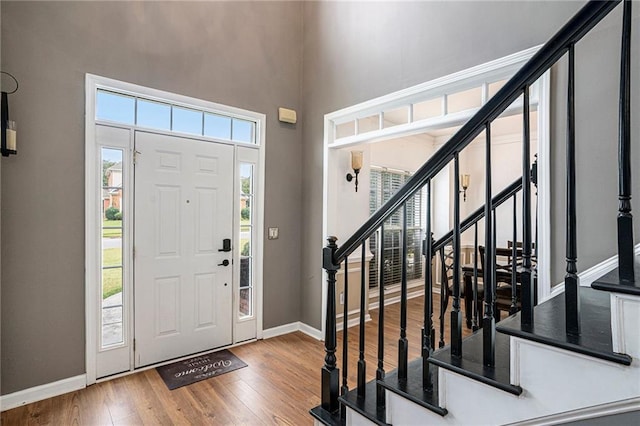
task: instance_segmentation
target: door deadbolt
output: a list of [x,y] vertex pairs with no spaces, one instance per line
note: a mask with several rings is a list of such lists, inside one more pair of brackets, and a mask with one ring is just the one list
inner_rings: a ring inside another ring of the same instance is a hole
[[231,239],[223,239],[223,248],[218,250],[220,252],[229,252],[232,250],[231,247]]
[[218,264],[218,266],[225,266],[225,267],[229,265],[229,260],[225,259],[226,260],[223,260],[221,264]]

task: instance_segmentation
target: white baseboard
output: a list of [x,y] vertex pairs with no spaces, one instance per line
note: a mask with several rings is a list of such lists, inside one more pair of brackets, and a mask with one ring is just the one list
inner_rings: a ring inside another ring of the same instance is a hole
[[299,322],[299,331],[315,339],[320,341],[324,340],[324,336],[321,330],[316,329],[303,322]]
[[310,326],[305,323],[299,321],[263,330],[263,339],[267,339],[287,334],[298,331],[308,335],[313,338],[317,340],[323,340],[323,335],[321,331],[314,328]]
[[49,398],[55,397],[67,393],[82,389],[86,387],[86,374],[79,375],[54,382],[30,388],[13,393],[0,396],[0,411],[4,411]]
[[[395,297],[385,298],[384,305],[387,306],[396,303],[400,302],[401,298],[400,296],[393,296]],[[418,291],[412,292],[407,295],[407,299],[410,299],[422,296],[424,293],[423,289]],[[369,308],[371,310],[379,308],[379,301],[375,301],[370,303]]]
[[[597,279],[616,268],[618,265],[618,255],[614,255],[600,263],[579,273],[578,274],[580,281],[580,286],[589,287]],[[554,286],[550,298],[564,291],[564,281]],[[640,243],[635,245],[634,252],[635,256],[640,256]]]
[[[360,320],[359,317],[355,317],[357,318],[352,318],[347,321],[347,327],[350,328],[356,325],[358,325]],[[340,331],[343,330],[343,321],[341,320],[336,322],[336,331]],[[366,313],[368,314],[365,314],[365,323],[370,321],[372,320],[370,314]]]
[[267,339],[294,332],[300,330],[300,325],[299,327],[300,322],[294,322],[292,323],[286,324],[279,326],[263,330],[263,339]]
[[640,398],[634,398],[626,400],[618,401],[585,408],[568,412],[561,413],[520,422],[510,424],[512,425],[525,426],[534,425],[538,426],[555,425],[613,415],[636,411],[640,410]]

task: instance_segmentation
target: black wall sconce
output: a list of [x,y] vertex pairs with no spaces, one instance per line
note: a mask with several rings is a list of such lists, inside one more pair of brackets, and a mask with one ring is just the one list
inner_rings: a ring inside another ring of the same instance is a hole
[[468,174],[464,174],[460,176],[462,191],[458,191],[463,193],[463,201],[466,202],[466,192],[469,186],[470,180],[470,175]]
[[349,172],[346,176],[346,180],[350,183],[355,177],[355,190],[357,193],[358,187],[358,175],[362,167],[363,161],[363,151],[351,151],[351,168],[353,169],[354,175]]
[[12,78],[15,83],[15,89],[10,92],[1,91],[0,105],[1,109],[0,114],[0,153],[4,156],[8,156],[12,154],[17,154],[16,135],[17,130],[15,121],[9,121],[8,100],[8,95],[15,93],[18,89],[18,80],[12,75],[3,71],[0,74],[4,74]]

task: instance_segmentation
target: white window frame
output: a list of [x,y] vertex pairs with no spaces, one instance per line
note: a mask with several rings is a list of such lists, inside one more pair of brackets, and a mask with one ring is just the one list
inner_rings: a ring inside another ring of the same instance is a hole
[[[323,236],[329,235],[331,231],[328,227],[329,177],[329,151],[367,143],[374,143],[409,135],[421,133],[428,129],[450,127],[462,124],[480,108],[449,114],[446,110],[446,95],[463,91],[475,87],[482,86],[482,105],[487,101],[488,88],[486,82],[508,79],[518,70],[540,49],[539,45],[508,56],[430,81],[324,115],[323,175]],[[538,210],[539,264],[550,265],[550,212],[550,72],[546,71],[539,79],[530,95],[530,102],[537,103],[538,151]],[[358,134],[357,127],[354,135],[335,139],[336,125],[379,114],[382,123],[384,111],[439,97],[443,97],[443,115],[436,117],[385,128],[381,124],[380,129]],[[551,284],[550,268],[541,268],[538,272],[538,299],[540,303],[551,297]],[[321,314],[322,336],[325,332],[327,295],[327,274],[323,269]],[[514,104],[511,108],[521,108]]]
[[[134,188],[133,175],[134,135],[136,130],[184,137],[234,146],[234,174],[238,169],[237,162],[251,162],[255,164],[256,195],[254,199],[255,213],[255,225],[253,232],[254,289],[253,294],[254,310],[252,318],[238,319],[239,268],[234,268],[233,325],[233,345],[247,340],[247,323],[255,320],[256,340],[263,337],[263,278],[264,218],[266,115],[259,113],[124,82],[86,73],[85,84],[85,277],[86,381],[88,385],[156,366],[149,366],[135,370],[134,365],[133,293],[133,213]],[[124,344],[101,349],[100,305],[101,241],[98,230],[101,226],[100,190],[102,186],[101,165],[101,146],[97,140],[96,130],[98,125],[129,130],[128,143],[112,147],[123,150],[123,185],[128,213],[123,218],[123,300],[125,304],[123,318],[128,320],[123,331]],[[145,128],[96,118],[96,94],[98,89],[154,100],[178,106],[255,122],[255,143],[233,141],[177,132]],[[125,348],[128,353],[129,370],[97,380],[98,353],[111,350],[121,350]],[[240,190],[237,184],[238,179],[234,176],[234,234],[239,235],[240,219]],[[234,259],[238,256],[234,246]]]

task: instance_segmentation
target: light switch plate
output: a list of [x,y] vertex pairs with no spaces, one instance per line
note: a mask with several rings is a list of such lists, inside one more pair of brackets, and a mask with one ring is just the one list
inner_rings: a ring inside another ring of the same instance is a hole
[[272,227],[268,228],[268,239],[271,240],[278,239],[279,237],[279,228],[277,227]]

